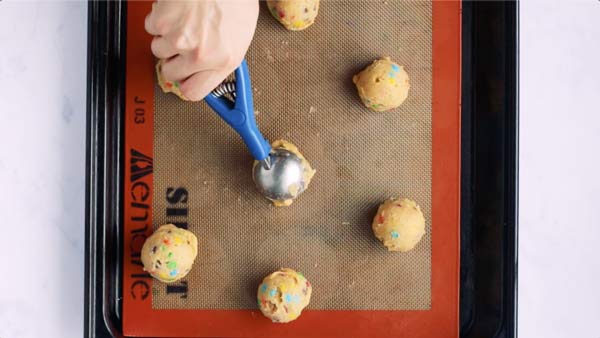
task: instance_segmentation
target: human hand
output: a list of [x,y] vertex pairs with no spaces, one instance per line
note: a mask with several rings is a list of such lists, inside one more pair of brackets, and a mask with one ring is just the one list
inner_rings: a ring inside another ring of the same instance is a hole
[[190,0],[186,1],[170,0],[158,0],[153,6],[145,21],[145,30],[155,36],[151,45],[152,52],[158,59],[165,59],[162,69],[162,74],[166,80],[177,83],[184,96],[193,101],[201,100],[240,65],[251,42],[257,23],[259,8],[258,0]]

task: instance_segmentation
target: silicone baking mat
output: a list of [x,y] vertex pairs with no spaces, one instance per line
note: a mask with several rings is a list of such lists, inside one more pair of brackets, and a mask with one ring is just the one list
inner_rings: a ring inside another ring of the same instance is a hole
[[[125,269],[141,270],[135,256],[145,236],[160,224],[171,223],[190,229],[199,237],[199,255],[193,270],[183,281],[168,285],[150,280],[142,271],[124,277],[140,281],[124,301],[124,332],[137,335],[196,336],[298,336],[314,322],[327,335],[325,320],[346,321],[357,315],[362,319],[360,327],[376,334],[405,326],[412,314],[435,312],[435,269],[432,265],[433,238],[450,230],[437,227],[454,227],[449,240],[457,247],[458,220],[436,220],[433,158],[435,133],[432,89],[435,67],[431,60],[435,50],[432,39],[436,3],[420,2],[392,1],[323,1],[316,24],[303,32],[288,32],[279,25],[262,5],[256,35],[247,56],[253,85],[258,125],[269,140],[284,138],[296,144],[318,171],[309,189],[289,208],[275,208],[255,191],[250,174],[252,161],[239,138],[203,103],[184,102],[156,87],[148,39],[138,25],[150,8],[144,3],[128,5],[127,90],[140,91],[127,106],[126,142],[138,142],[140,147],[129,152],[132,203],[126,211],[126,229],[130,226],[130,253],[125,255]],[[315,287],[310,307],[292,327],[301,327],[297,332],[273,327],[256,309],[256,288],[262,277],[280,267],[292,267],[305,273]],[[420,204],[427,220],[427,234],[414,250],[407,253],[388,253],[372,235],[369,225],[379,202],[391,196],[408,196]],[[385,114],[369,112],[358,100],[350,77],[378,56],[388,56],[405,67],[411,78],[410,96],[400,109]],[[158,319],[151,324],[127,306],[141,304]],[[384,321],[399,320],[383,330],[372,316],[378,313]],[[169,317],[177,314],[182,325],[171,327]],[[457,274],[447,282],[455,288],[450,294],[457,294]],[[456,316],[456,299],[448,315]],[[325,317],[310,316],[321,312]]]
[[[378,204],[391,196],[407,196],[417,201],[430,220],[431,157],[431,4],[427,2],[402,2],[394,0],[386,4],[375,2],[323,2],[318,23],[305,31],[290,33],[280,27],[264,7],[253,42],[247,55],[254,90],[257,123],[267,139],[285,138],[298,146],[317,171],[309,189],[288,208],[276,208],[256,191],[251,176],[252,160],[239,137],[204,103],[186,102],[154,86],[154,178],[153,225],[183,221],[200,239],[200,253],[195,267],[186,278],[187,290],[185,299],[168,292],[165,285],[154,284],[153,308],[252,309],[256,307],[256,288],[262,277],[281,267],[292,267],[304,273],[314,286],[315,293],[311,303],[311,309],[354,310],[414,310],[430,308],[430,221],[426,228],[426,235],[415,249],[405,254],[391,254],[371,235],[370,224]],[[411,76],[411,95],[400,108],[388,114],[372,113],[360,104],[350,77],[373,58],[383,54],[405,65]],[[185,213],[174,215],[171,208],[183,208]],[[396,19],[406,24],[393,25]],[[180,200],[174,195],[180,189]]]

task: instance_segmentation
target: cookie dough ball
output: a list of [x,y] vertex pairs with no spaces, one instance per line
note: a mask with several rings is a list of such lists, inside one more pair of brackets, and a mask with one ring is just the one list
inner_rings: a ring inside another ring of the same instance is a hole
[[298,31],[305,29],[314,23],[316,16],[317,18],[319,7],[319,0],[267,0],[267,5],[271,13],[287,30]]
[[376,111],[387,111],[399,107],[407,98],[410,86],[409,81],[409,76],[403,67],[391,61],[389,57],[385,57],[377,60],[353,77],[353,81],[356,86],[360,98],[365,106]]
[[142,248],[141,257],[144,270],[149,272],[153,277],[161,281],[168,283],[176,281],[186,276],[191,269],[194,261],[197,255],[197,238],[193,233],[187,230],[178,228],[172,224],[167,224],[159,227],[145,242]]
[[183,100],[190,100],[184,96],[180,89],[178,82],[173,82],[165,80],[161,68],[164,61],[162,59],[157,62],[156,67],[156,71],[158,83],[162,90],[166,93],[173,93]]
[[265,277],[259,286],[257,295],[258,305],[262,313],[268,318],[277,323],[286,323],[294,320],[299,317],[303,309],[309,304],[312,290],[311,283],[300,273],[288,268],[283,268]]
[[[272,149],[284,149],[294,154],[299,157],[302,163],[303,169],[303,177],[304,187],[301,187],[296,184],[291,184],[288,188],[289,193],[294,197],[290,199],[281,201],[279,200],[271,200],[274,206],[278,207],[287,206],[291,205],[294,199],[307,189],[310,183],[312,178],[316,172],[311,166],[307,159],[302,155],[297,147],[293,144],[285,140],[277,140],[272,143]],[[253,166],[253,170],[257,169],[257,161],[255,161]],[[253,176],[254,178],[254,171]]]
[[372,228],[375,235],[390,251],[396,251],[405,252],[414,248],[421,239],[425,233],[425,218],[419,206],[413,201],[409,199],[389,199],[380,206],[372,224]]

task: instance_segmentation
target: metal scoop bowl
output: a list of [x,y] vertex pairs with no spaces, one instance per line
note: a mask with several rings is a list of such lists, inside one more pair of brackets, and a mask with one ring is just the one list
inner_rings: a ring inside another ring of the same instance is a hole
[[294,153],[282,148],[277,148],[272,150],[267,161],[256,161],[253,170],[253,178],[257,188],[265,197],[273,201],[277,201],[282,202],[294,199],[302,193],[306,187],[305,177],[304,173],[306,168],[304,162]]

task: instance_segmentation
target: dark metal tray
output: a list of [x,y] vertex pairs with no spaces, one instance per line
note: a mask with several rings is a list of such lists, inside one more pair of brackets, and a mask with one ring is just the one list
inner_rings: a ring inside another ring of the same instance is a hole
[[[463,21],[462,44],[462,98],[461,269],[460,325],[461,338],[516,337],[517,279],[517,223],[518,71],[518,3],[511,1],[465,1],[462,6]],[[123,219],[121,210],[124,163],[123,145],[125,73],[126,5],[120,2],[89,2],[87,118],[85,311],[85,337],[121,337],[121,296],[123,292],[121,281],[122,242],[120,230]]]

